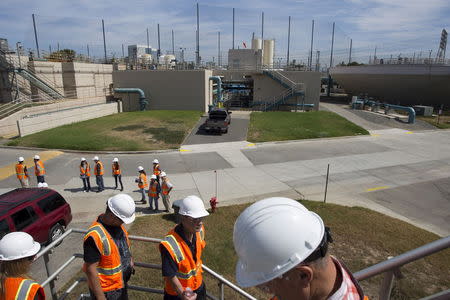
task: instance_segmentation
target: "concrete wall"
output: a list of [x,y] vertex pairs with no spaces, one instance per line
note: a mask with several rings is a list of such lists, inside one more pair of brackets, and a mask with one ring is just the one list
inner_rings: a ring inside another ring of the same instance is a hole
[[64,125],[114,114],[119,112],[119,108],[118,103],[110,103],[106,104],[99,104],[90,106],[68,109],[63,111],[53,112],[32,117],[18,120],[17,123],[21,137],[45,130]]
[[101,64],[95,64],[71,62],[62,63],[64,90],[68,98],[96,97],[94,96],[110,95],[110,86],[113,81],[112,79],[113,65]]
[[239,69],[242,70],[255,70],[261,66],[262,62],[262,50],[246,49],[229,49],[228,54],[228,60],[229,70],[235,70]]
[[68,100],[60,101],[56,103],[44,105],[25,108],[22,110],[7,117],[0,120],[0,136],[5,137],[9,137],[18,136],[19,132],[17,126],[17,121],[25,117],[25,116],[58,111],[69,108],[91,105],[96,104],[102,104],[106,103],[106,97],[91,97],[93,98],[88,98],[72,100]]
[[[207,111],[211,96],[211,85],[208,78],[213,75],[211,70],[189,70],[183,71],[161,70],[135,70],[133,71],[113,71],[114,88],[139,88],[143,90],[149,102],[148,109],[153,110],[188,110]],[[122,98],[124,111],[128,111],[128,109],[136,109],[135,104],[126,103],[130,101],[138,102],[138,95],[127,95],[124,93],[115,93],[115,97]]]
[[[4,70],[0,70],[0,103],[5,103],[9,102],[13,100],[15,96],[17,88],[13,73]],[[28,81],[19,76],[18,77],[19,97],[27,96],[31,95],[31,90],[30,85]],[[6,54],[6,57],[0,57],[0,60],[5,60],[13,64],[17,69],[19,66],[19,60],[16,54]],[[30,58],[28,56],[20,56],[20,66],[25,69]]]
[[[37,77],[41,79],[53,87],[59,92],[64,95],[63,73],[62,68],[62,63],[58,62],[38,61],[28,61],[28,69],[35,73]],[[31,92],[34,97],[43,97],[43,98],[47,97],[47,94],[31,84]]]

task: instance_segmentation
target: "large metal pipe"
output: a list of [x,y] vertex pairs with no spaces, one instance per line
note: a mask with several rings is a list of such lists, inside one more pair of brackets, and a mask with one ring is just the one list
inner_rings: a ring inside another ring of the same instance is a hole
[[222,95],[222,82],[220,77],[218,76],[211,76],[210,75],[209,80],[215,81],[217,85],[217,102],[223,102]]
[[138,93],[139,95],[139,100],[140,110],[143,111],[146,109],[146,105],[148,104],[148,100],[146,99],[145,94],[143,90],[138,88],[116,88],[115,87],[114,92],[121,93]]

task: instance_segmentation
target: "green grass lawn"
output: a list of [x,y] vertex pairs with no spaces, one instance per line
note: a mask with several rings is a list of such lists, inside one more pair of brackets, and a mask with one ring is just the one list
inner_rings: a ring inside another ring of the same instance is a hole
[[[331,227],[334,240],[330,248],[331,254],[344,261],[351,271],[355,272],[379,262],[386,260],[388,256],[395,256],[412,249],[416,248],[439,238],[438,236],[404,222],[364,208],[343,206],[309,201],[300,201],[311,210],[321,215],[326,225]],[[409,264],[401,268],[404,278],[395,282],[391,299],[417,299],[450,288],[450,267],[450,248],[436,254]],[[249,204],[220,207],[216,212],[205,219],[205,227],[207,244],[203,257],[204,264],[233,282],[235,277],[235,266],[237,259],[234,250],[232,239],[233,226],[237,217]],[[170,215],[155,215],[137,218],[130,230],[130,234],[161,238],[175,225]],[[160,255],[156,244],[133,241],[132,250],[135,261],[160,264]],[[136,273],[131,279],[130,284],[162,289],[163,283],[160,270],[137,268]],[[366,294],[372,299],[377,299],[378,290],[382,277],[378,276],[361,282]],[[159,295],[132,291],[129,299],[162,299]],[[217,284],[209,275],[205,275],[207,289],[215,296],[219,295]],[[230,289],[225,287],[225,299],[243,299]],[[245,289],[259,299],[269,299],[255,288]],[[85,286],[77,289],[77,294],[87,290]]]
[[251,115],[248,136],[248,140],[252,142],[260,142],[305,139],[329,137],[349,136],[369,134],[366,130],[348,121],[344,118],[334,113],[325,111],[315,111],[313,112],[303,112],[299,113],[287,112],[253,112]]
[[440,116],[439,121],[439,123],[437,123],[437,116],[428,117],[422,116],[421,116],[416,117],[420,120],[421,120],[425,121],[438,128],[443,129],[449,129],[450,127],[450,113],[446,112],[448,113],[445,115]]
[[184,138],[199,119],[202,113],[198,111],[143,111],[141,112],[127,112],[62,126],[12,140],[7,144],[11,146],[22,146],[61,149],[86,150],[96,151],[101,150],[135,151],[140,150],[171,149],[179,147]]

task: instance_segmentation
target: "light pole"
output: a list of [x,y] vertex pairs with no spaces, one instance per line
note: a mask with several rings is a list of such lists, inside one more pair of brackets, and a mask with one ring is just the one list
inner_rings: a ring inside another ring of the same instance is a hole
[[21,68],[21,62],[20,53],[22,49],[22,47],[21,42],[17,42],[16,45],[18,60],[19,64],[19,68]]

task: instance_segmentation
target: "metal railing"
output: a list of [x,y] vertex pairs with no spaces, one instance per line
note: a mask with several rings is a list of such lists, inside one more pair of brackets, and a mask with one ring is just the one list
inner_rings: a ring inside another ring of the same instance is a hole
[[[400,267],[409,263],[425,257],[450,247],[450,236],[440,239],[404,253],[357,272],[353,274],[357,280],[362,281],[383,273],[385,274],[379,290],[379,300],[389,300],[393,285],[394,277],[401,278]],[[450,289],[442,296],[447,297],[441,299],[450,299]],[[433,296],[441,297],[442,292]],[[431,296],[426,299],[439,299]]]
[[[83,254],[76,253],[72,254],[69,258],[52,273],[50,272],[49,265],[49,255],[54,247],[60,244],[67,237],[72,233],[85,234],[87,230],[73,228],[67,230],[63,235],[51,243],[37,254],[36,259],[43,257],[47,276],[47,279],[42,282],[40,286],[44,287],[49,286],[51,293],[52,300],[60,300],[64,299],[74,290],[77,285],[86,280],[82,278],[76,279],[74,283],[58,297],[55,285],[58,275],[62,272],[77,259],[83,258]],[[202,269],[216,279],[219,283],[220,294],[218,298],[209,294],[208,293],[207,297],[214,300],[224,300],[224,288],[227,286],[247,299],[256,300],[256,298],[252,296],[219,274],[215,272],[203,264]],[[163,290],[139,286],[129,285],[128,288],[132,290],[147,292],[152,293],[163,294]],[[130,235],[129,239],[143,242],[160,243],[161,239]],[[161,269],[161,264],[153,264],[135,261],[134,265],[138,267],[156,269]]]

